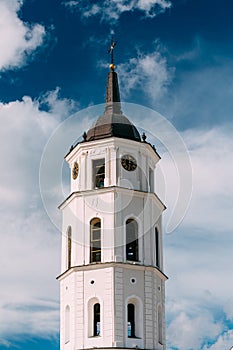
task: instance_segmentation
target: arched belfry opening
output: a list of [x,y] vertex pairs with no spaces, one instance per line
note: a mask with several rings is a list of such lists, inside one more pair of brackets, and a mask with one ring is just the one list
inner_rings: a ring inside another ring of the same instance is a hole
[[93,218],[90,223],[90,263],[97,262],[101,262],[101,220],[98,218]]
[[126,221],[126,260],[131,261],[135,261],[136,263],[139,259],[139,255],[138,238],[138,225],[135,219],[134,219],[131,218]]

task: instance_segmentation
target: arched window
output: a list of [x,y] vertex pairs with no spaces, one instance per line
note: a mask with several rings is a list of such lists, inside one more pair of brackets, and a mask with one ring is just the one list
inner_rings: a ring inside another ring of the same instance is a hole
[[160,267],[160,249],[159,244],[160,246],[159,237],[159,232],[156,226],[155,231],[155,244],[156,260],[156,265],[159,269]]
[[137,222],[133,219],[128,219],[126,222],[126,260],[133,261],[137,261],[139,260],[138,253],[138,227]]
[[99,299],[96,297],[94,297],[89,300],[87,304],[88,306],[88,337],[93,337],[102,335],[101,334],[101,308]]
[[95,218],[91,220],[90,227],[90,263],[95,262],[100,262],[101,260],[101,222],[99,218]]
[[68,343],[70,340],[70,307],[67,305],[65,309],[65,343]]
[[162,322],[162,308],[160,304],[158,307],[158,341],[161,345],[163,342],[163,336],[162,327],[163,329]]
[[93,325],[93,336],[99,336],[100,334],[100,305],[101,304],[98,303],[94,304],[93,311],[94,312],[93,317],[94,324]]
[[72,244],[72,231],[70,226],[69,225],[67,232],[67,268],[69,269],[71,266],[71,260]]
[[127,305],[127,315],[128,337],[131,338],[135,338],[135,305],[131,303]]

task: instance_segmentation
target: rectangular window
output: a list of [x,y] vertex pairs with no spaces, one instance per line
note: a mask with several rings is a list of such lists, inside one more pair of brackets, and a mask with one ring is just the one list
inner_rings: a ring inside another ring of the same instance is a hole
[[105,171],[105,159],[98,159],[93,161],[93,180],[94,186],[95,188],[99,188],[104,187]]

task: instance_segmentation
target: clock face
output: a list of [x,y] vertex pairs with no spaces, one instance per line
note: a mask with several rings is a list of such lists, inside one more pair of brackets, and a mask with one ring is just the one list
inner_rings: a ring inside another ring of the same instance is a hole
[[73,166],[72,172],[72,176],[74,180],[78,177],[79,170],[79,166],[77,162],[75,162]]
[[125,170],[129,171],[133,171],[137,168],[137,164],[136,160],[133,156],[126,154],[127,155],[122,156],[121,160],[121,164]]

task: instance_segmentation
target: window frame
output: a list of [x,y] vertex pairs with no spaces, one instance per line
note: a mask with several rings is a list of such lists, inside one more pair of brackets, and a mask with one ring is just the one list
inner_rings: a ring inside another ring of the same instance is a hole
[[[101,234],[101,219],[96,217],[92,219],[91,218],[90,225],[90,260],[89,258],[90,263],[96,263],[101,262],[102,249],[101,248],[102,243]],[[94,237],[96,235],[98,231],[98,238]],[[99,227],[95,227],[98,223]],[[101,256],[98,258],[96,258],[97,256]],[[97,244],[97,246],[94,245]],[[95,256],[96,256],[95,258],[94,257]]]
[[[125,259],[126,261],[139,262],[139,239],[138,228],[139,226],[137,220],[134,219],[136,218],[130,217],[126,219],[125,224]],[[135,230],[133,234],[135,235],[135,239],[132,239],[132,237],[128,239],[128,237],[131,233],[132,236],[132,232],[128,231],[130,230],[130,226],[129,225],[133,223],[135,227]],[[133,254],[134,256],[133,258],[129,258],[129,254]],[[129,251],[132,247],[132,253],[129,252]]]
[[[127,304],[127,334],[128,338],[137,338],[135,332],[135,310],[136,308],[134,303],[131,302]],[[129,322],[131,326],[130,332],[131,330],[131,334],[129,336]],[[129,306],[130,307],[132,306],[131,310],[129,310]]]
[[92,162],[92,169],[93,175],[92,173],[93,183],[93,187],[96,188],[103,188],[104,186],[105,177],[106,173],[105,158],[100,158],[96,159],[93,159]]
[[[96,337],[101,335],[101,307],[99,302],[98,302],[93,305],[93,337]],[[99,310],[95,310],[98,306]],[[99,326],[98,328],[98,324],[99,322]]]
[[[87,327],[87,334],[88,338],[92,338],[101,337],[102,335],[102,325],[103,319],[102,310],[103,304],[101,300],[97,297],[92,297],[94,298],[90,298],[87,303],[87,318],[88,322]],[[99,304],[99,314],[97,322],[99,322],[99,327],[98,325],[99,331],[98,335],[95,335],[95,320],[96,320],[94,311],[95,305],[96,305]]]
[[[143,307],[143,303],[140,297],[139,297],[135,295],[132,295],[125,299],[125,334],[127,347],[131,347],[133,341],[139,340],[143,339],[144,329]],[[134,307],[134,322],[135,324],[134,337],[129,337],[128,334],[128,305],[133,303]],[[139,341],[138,345],[141,344]]]

